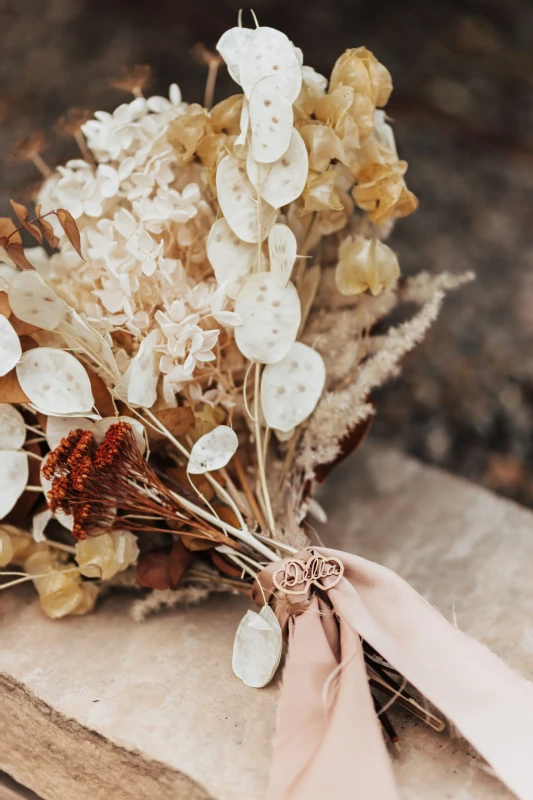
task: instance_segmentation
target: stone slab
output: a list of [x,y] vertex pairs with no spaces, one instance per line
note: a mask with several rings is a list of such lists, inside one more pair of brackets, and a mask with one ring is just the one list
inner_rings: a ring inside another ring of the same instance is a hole
[[[232,676],[231,651],[234,630],[247,605],[241,598],[216,596],[201,606],[157,615],[138,625],[127,616],[127,597],[106,598],[95,615],[52,622],[42,617],[30,588],[3,594],[0,623],[0,768],[47,800],[208,800],[262,800],[268,772],[278,687],[250,690]],[[330,521],[319,533],[325,542],[382,562],[401,574],[462,629],[478,637],[522,673],[533,676],[533,514],[480,488],[369,442],[352,461],[336,471],[321,496]],[[394,719],[401,735],[402,752],[393,758],[403,800],[503,800],[510,797],[465,743],[448,733],[437,735],[398,712]]]

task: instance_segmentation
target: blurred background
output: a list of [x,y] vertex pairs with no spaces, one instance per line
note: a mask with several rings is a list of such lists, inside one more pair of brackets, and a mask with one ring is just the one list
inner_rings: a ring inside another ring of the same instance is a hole
[[[533,507],[533,66],[533,4],[525,0],[369,0],[254,0],[253,6],[261,24],[280,28],[304,51],[305,61],[327,76],[343,49],[365,44],[391,71],[395,87],[387,112],[394,120],[399,152],[409,163],[408,185],[420,198],[419,212],[397,224],[391,244],[398,252],[404,275],[422,270],[460,272],[473,268],[478,280],[448,297],[443,314],[424,343],[406,362],[402,376],[380,392],[375,433],[414,455],[483,484]],[[222,32],[236,23],[239,2],[215,0],[0,0],[1,91],[0,98],[0,216],[9,214],[8,198],[28,199],[39,177],[32,164],[14,164],[8,155],[14,143],[35,129],[47,131],[47,147],[42,156],[51,167],[78,153],[73,140],[55,131],[54,124],[69,108],[110,109],[129,97],[110,83],[126,68],[145,63],[153,68],[149,92],[166,95],[169,83],[178,81],[185,100],[202,102],[206,71],[191,52],[198,42],[212,49]],[[236,86],[222,70],[217,83],[215,101],[235,92]]]

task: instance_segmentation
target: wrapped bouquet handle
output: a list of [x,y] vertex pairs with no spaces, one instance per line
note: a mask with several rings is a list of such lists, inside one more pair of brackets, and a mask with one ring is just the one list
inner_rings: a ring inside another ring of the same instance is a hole
[[507,787],[522,800],[533,799],[533,729],[533,684],[511,671],[494,653],[447,622],[443,616],[393,571],[356,555],[324,548],[312,548],[263,569],[254,588],[255,599],[261,604],[266,593],[288,634],[289,648],[282,684],[272,766],[267,800],[323,800],[325,796],[344,797],[348,786],[352,796],[377,800],[392,800],[399,797],[368,683],[362,644],[363,639],[447,717],[477,750]]

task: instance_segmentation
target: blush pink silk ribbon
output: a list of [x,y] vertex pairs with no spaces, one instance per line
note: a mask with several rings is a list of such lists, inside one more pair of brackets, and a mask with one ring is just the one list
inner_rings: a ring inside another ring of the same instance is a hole
[[441,614],[395,573],[377,564],[348,553],[315,547],[294,556],[302,562],[338,559],[342,564],[336,584],[324,591],[284,592],[277,579],[291,559],[270,565],[259,576],[253,595],[260,604],[266,591],[289,638],[288,656],[283,674],[273,757],[267,800],[319,800],[352,797],[362,800],[395,800],[399,798],[380,724],[375,712],[367,678],[361,639],[367,642],[437,708],[480,753],[503,783],[522,800],[533,800],[533,684],[511,671],[495,654],[448,623]]

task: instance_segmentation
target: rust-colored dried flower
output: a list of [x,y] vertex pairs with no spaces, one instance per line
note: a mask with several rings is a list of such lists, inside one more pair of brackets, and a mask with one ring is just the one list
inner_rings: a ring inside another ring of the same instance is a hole
[[[108,531],[129,529],[162,531],[147,518],[157,517],[172,520],[181,519],[203,534],[224,539],[205,523],[194,519],[183,509],[179,495],[169,490],[159,479],[140,453],[130,424],[120,420],[109,428],[102,443],[98,447],[91,431],[73,430],[48,457],[42,471],[46,479],[53,482],[48,494],[48,501],[52,511],[60,510],[74,517],[73,534],[78,540]],[[123,518],[129,514],[135,518]]]

